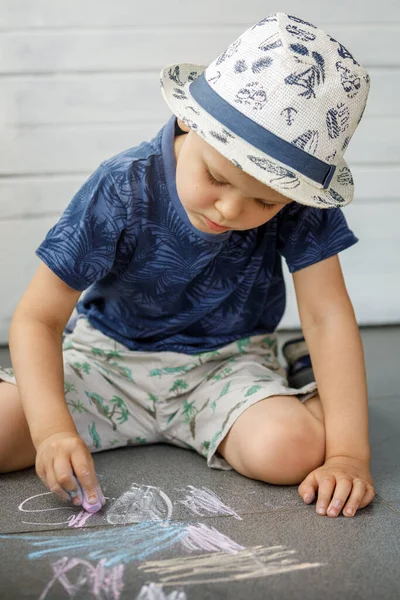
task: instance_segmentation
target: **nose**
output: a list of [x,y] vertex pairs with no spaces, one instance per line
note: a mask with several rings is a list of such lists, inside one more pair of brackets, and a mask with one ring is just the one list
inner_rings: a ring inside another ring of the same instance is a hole
[[242,213],[244,209],[244,198],[240,196],[236,191],[230,190],[225,189],[219,196],[215,203],[215,207],[220,214],[225,224],[226,223],[232,223],[238,219]]

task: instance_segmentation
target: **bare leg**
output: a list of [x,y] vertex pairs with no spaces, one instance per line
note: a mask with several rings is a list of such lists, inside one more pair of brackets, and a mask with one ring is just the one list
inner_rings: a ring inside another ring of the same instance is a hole
[[1,413],[0,428],[0,472],[4,473],[23,469],[35,465],[36,451],[32,442],[27,422],[23,410],[19,395],[18,389],[16,385],[0,380],[0,409]]

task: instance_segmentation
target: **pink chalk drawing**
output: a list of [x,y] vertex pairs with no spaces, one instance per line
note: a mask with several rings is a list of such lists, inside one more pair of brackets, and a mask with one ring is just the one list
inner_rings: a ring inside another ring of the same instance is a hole
[[68,526],[72,528],[77,528],[84,527],[89,518],[92,517],[92,514],[84,510],[82,510],[77,514],[71,515],[68,520]]
[[54,575],[40,596],[38,600],[44,600],[50,591],[58,583],[64,590],[69,598],[79,598],[85,588],[85,597],[87,597],[87,592],[91,593],[95,600],[118,600],[123,590],[124,585],[123,583],[124,567],[122,564],[112,567],[105,567],[106,559],[102,559],[98,562],[97,566],[93,566],[89,561],[77,558],[63,557],[51,564]]
[[181,538],[181,543],[184,548],[189,551],[202,550],[205,552],[215,552],[219,551],[234,554],[241,550],[245,549],[245,547],[237,543],[213,527],[202,523],[199,523],[186,526],[186,536]]

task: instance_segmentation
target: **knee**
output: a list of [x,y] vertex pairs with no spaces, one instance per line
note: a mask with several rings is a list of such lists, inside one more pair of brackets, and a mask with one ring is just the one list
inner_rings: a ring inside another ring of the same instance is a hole
[[275,423],[273,427],[266,431],[265,427],[257,431],[243,453],[241,463],[244,470],[243,474],[255,479],[278,485],[292,485],[301,483],[310,472],[323,464],[325,455],[325,431],[322,423],[305,418],[303,423],[296,422],[292,424],[284,423]]

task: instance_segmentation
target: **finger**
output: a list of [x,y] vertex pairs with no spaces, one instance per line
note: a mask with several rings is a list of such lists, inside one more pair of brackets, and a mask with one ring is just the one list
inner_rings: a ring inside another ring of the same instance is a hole
[[317,514],[321,515],[325,515],[333,494],[336,485],[336,481],[335,477],[331,475],[323,477],[319,482],[318,495],[316,510]]
[[54,460],[54,471],[56,480],[63,492],[64,498],[67,500],[71,500],[76,505],[81,505],[83,500],[79,487],[72,471],[72,467],[69,459],[64,456],[57,456]]
[[44,486],[48,489],[49,486],[48,485],[46,477],[45,470],[43,469],[39,469],[41,470],[36,469],[36,473],[38,477],[42,482]]
[[372,485],[367,483],[367,488],[364,496],[360,504],[359,509],[361,509],[365,507],[372,502],[376,495],[376,493]]
[[69,500],[69,497],[65,491],[58,482],[54,469],[53,462],[47,464],[46,475],[47,484],[51,492],[57,495],[61,499],[65,500]]
[[353,480],[347,477],[339,477],[337,481],[333,496],[327,511],[327,515],[330,517],[337,517],[342,509],[348,497],[352,490],[353,486]]
[[71,456],[71,459],[73,470],[78,481],[81,485],[84,496],[84,500],[86,500],[89,505],[95,505],[100,502],[100,497],[97,496],[96,488],[100,488],[95,472],[93,461],[90,454],[86,457],[82,451],[78,451]]
[[318,484],[313,471],[305,478],[298,488],[298,492],[301,497],[306,504],[309,504],[313,502],[316,496],[317,488],[318,490]]
[[366,483],[360,479],[354,479],[351,492],[345,505],[343,509],[343,516],[353,517],[359,507],[362,500],[365,494],[366,490]]
[[35,470],[38,477],[42,482],[45,487],[48,488],[48,485],[46,477],[46,471],[42,461],[37,460],[36,458],[35,465]]

